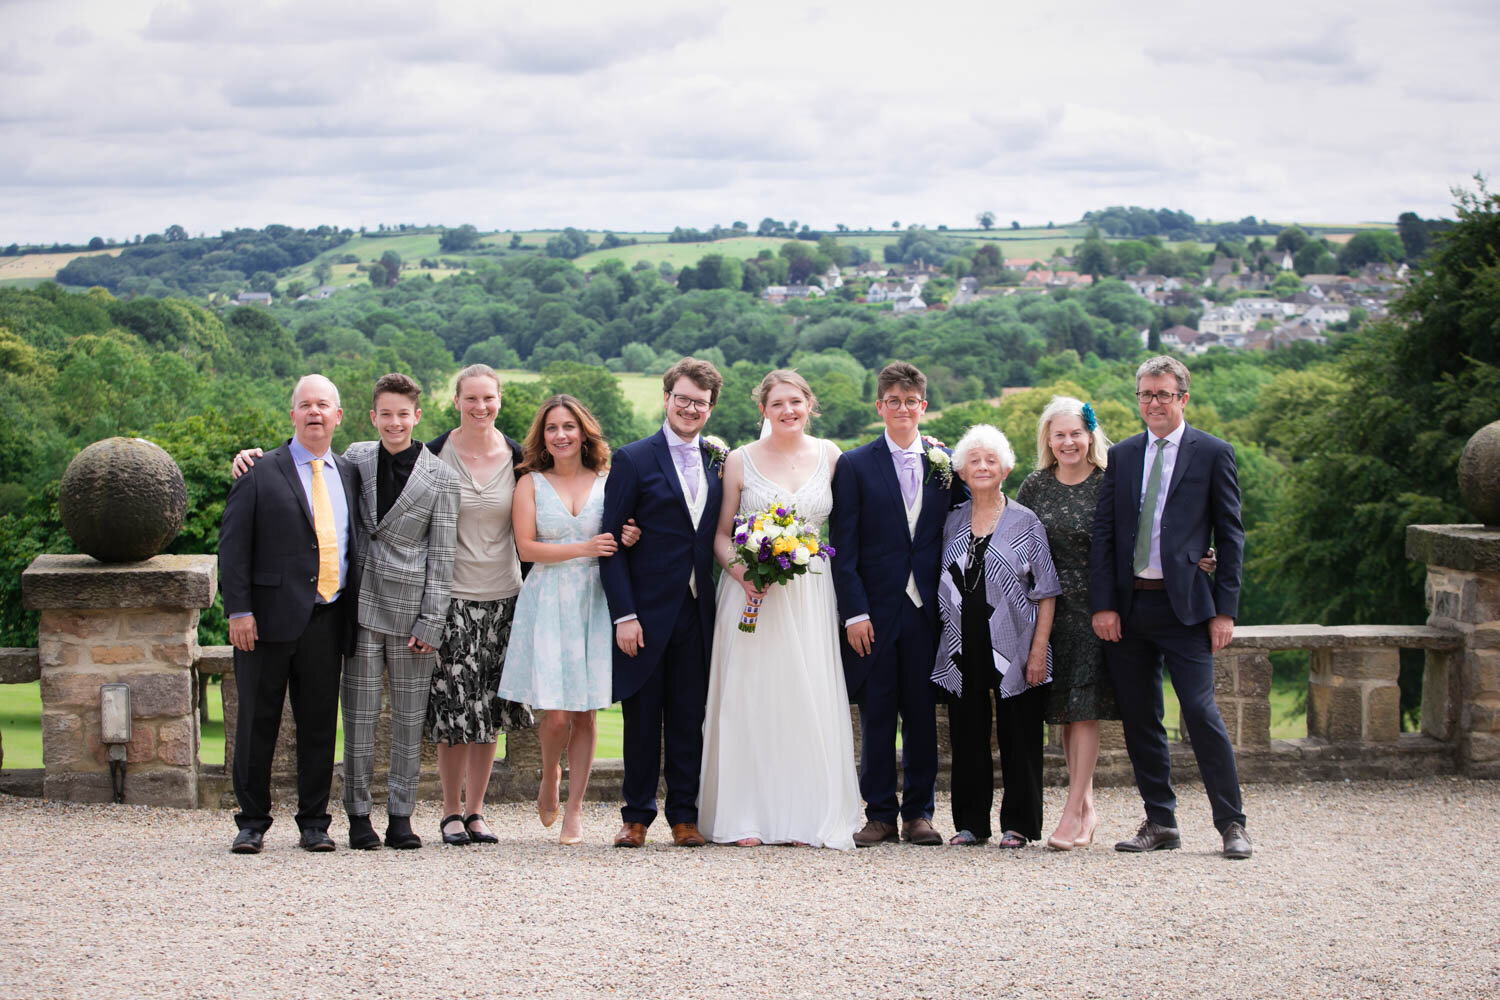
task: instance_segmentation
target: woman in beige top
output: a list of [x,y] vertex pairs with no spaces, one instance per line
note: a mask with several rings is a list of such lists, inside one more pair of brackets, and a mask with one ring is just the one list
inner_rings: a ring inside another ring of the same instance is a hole
[[444,804],[441,828],[445,844],[496,843],[484,821],[482,807],[500,732],[534,725],[528,707],[496,697],[522,577],[512,533],[511,510],[519,445],[494,426],[502,400],[497,374],[486,365],[472,365],[458,373],[454,404],[460,416],[460,426],[427,444],[456,474],[461,484],[458,534],[448,617],[428,702],[427,737],[436,745]]

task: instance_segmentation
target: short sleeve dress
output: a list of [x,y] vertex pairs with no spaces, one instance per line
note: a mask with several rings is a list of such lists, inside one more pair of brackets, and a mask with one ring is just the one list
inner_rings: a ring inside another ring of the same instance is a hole
[[1096,467],[1085,481],[1071,487],[1059,481],[1051,468],[1034,470],[1023,482],[1015,499],[1032,510],[1044,525],[1063,593],[1057,599],[1051,637],[1053,679],[1050,687],[1045,718],[1050,725],[1118,718],[1112,684],[1104,665],[1102,642],[1093,634],[1089,596],[1090,552],[1093,519],[1103,481],[1103,472]]

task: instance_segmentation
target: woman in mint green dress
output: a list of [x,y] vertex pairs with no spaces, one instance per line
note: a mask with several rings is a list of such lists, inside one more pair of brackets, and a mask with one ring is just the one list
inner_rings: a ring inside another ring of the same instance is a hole
[[598,570],[598,559],[617,551],[615,536],[600,531],[609,452],[596,419],[583,404],[571,396],[557,395],[543,403],[523,443],[523,462],[513,504],[514,535],[521,560],[535,563],[520,590],[512,628],[513,636],[498,689],[499,696],[546,712],[538,725],[542,754],[542,782],[536,806],[543,824],[550,827],[558,814],[562,755],[566,748],[570,770],[569,790],[559,842],[574,845],[581,840],[582,808],[596,744],[595,710],[610,706],[613,632]]

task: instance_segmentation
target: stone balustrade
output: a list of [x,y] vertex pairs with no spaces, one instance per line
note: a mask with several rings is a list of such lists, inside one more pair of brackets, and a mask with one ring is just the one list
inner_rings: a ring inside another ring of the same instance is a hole
[[[1238,756],[1242,780],[1312,780],[1357,777],[1413,777],[1455,772],[1479,776],[1500,776],[1500,530],[1464,525],[1411,527],[1407,555],[1428,565],[1429,624],[1421,626],[1359,626],[1284,625],[1239,627],[1231,644],[1215,656],[1215,694]],[[42,611],[38,650],[0,650],[0,684],[41,680],[45,776],[38,781],[22,772],[0,773],[0,790],[82,801],[106,800],[111,796],[106,749],[99,740],[99,685],[122,681],[131,686],[134,729],[129,747],[126,801],[185,806],[233,806],[228,766],[198,762],[197,673],[222,675],[227,760],[233,761],[237,699],[231,648],[197,646],[198,609],[211,603],[216,583],[211,556],[161,556],[139,564],[105,565],[84,556],[41,556],[22,574],[25,606]],[[1309,651],[1307,737],[1294,740],[1271,739],[1271,653],[1281,650]],[[540,752],[535,731],[510,734],[489,791],[498,800],[534,797],[540,777]],[[1398,682],[1400,649],[1424,649],[1426,656],[1420,733],[1402,733]],[[1128,784],[1133,780],[1117,722],[1102,724],[1099,784]],[[273,783],[288,795],[295,787],[295,728],[287,709],[273,765]],[[601,759],[596,763],[590,794],[607,799],[619,797],[620,762]],[[389,742],[388,702],[377,732],[375,792],[382,797]],[[425,747],[421,797],[438,795],[434,747]],[[1173,767],[1184,780],[1196,776],[1190,747],[1173,743]],[[1047,754],[1047,781],[1067,780],[1060,750],[1054,745]],[[939,712],[940,745],[947,751],[947,713]]]

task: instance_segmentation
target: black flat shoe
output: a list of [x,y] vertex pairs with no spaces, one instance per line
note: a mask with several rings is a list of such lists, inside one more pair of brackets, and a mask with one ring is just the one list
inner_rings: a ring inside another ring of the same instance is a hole
[[389,847],[400,850],[419,849],[422,845],[422,840],[411,828],[409,816],[389,816],[387,829],[385,835],[385,844]]
[[305,851],[316,853],[331,852],[335,850],[335,844],[331,837],[323,830],[309,828],[302,831],[298,845]]
[[261,832],[250,829],[240,829],[232,844],[231,851],[237,854],[258,854],[262,852],[263,846],[263,836]]
[[463,818],[458,814],[453,814],[443,818],[440,823],[440,831],[444,844],[452,846],[464,846],[470,843],[470,837],[467,831],[456,833],[448,833],[446,829],[449,824],[455,822],[463,823]]
[[351,849],[360,850],[378,850],[381,845],[380,837],[375,833],[368,816],[349,815],[348,820],[349,827],[348,838],[348,845]]
[[482,814],[474,813],[466,816],[463,820],[468,836],[473,842],[490,844],[499,842],[499,838],[490,833],[477,831],[471,828],[471,824],[483,820]]

